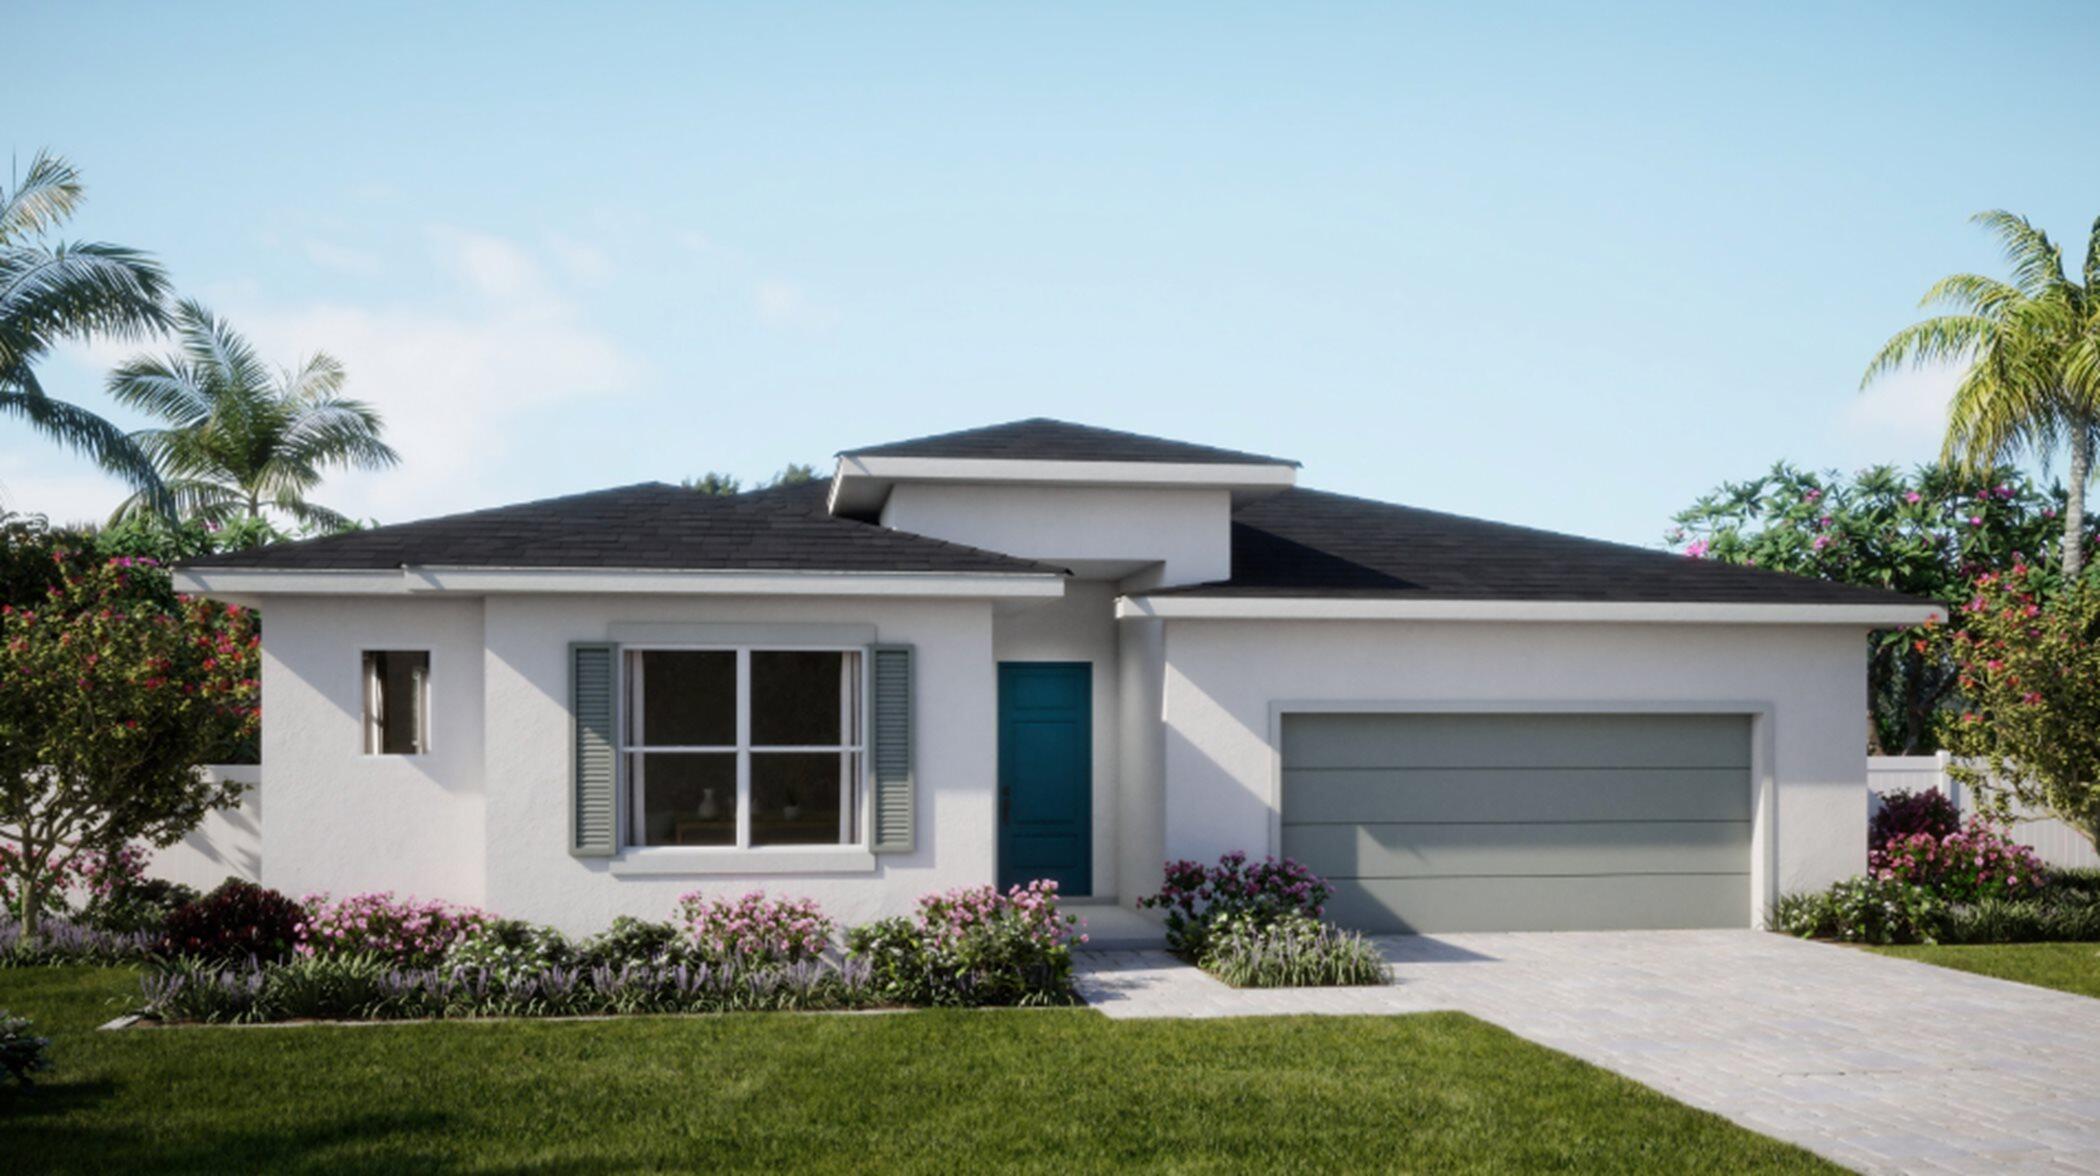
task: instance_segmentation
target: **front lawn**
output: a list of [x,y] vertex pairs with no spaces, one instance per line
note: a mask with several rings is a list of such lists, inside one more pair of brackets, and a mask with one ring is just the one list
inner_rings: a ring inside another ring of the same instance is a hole
[[2027,943],[1975,945],[1915,945],[1872,948],[1879,953],[2093,997],[2100,997],[2100,944],[2085,942],[2077,943]]
[[0,1153],[10,1171],[474,1169],[620,1171],[665,1168],[847,1170],[1205,1168],[1640,1171],[1832,1170],[1814,1157],[1463,1015],[1116,1023],[1084,1010],[838,1015],[762,1014],[576,1022],[458,1022],[349,1027],[203,1028],[93,1032],[137,987],[131,970],[71,967],[0,970],[0,1006],[32,1018],[53,1041],[56,1065],[30,1093],[0,1092]]

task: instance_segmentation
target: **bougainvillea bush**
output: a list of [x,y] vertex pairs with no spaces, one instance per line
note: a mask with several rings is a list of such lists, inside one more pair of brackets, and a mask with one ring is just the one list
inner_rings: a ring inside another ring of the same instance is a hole
[[1963,709],[1942,721],[1942,740],[1953,756],[1949,773],[1972,790],[1987,810],[2004,819],[2021,809],[2038,810],[2062,820],[2100,849],[2100,580],[2090,576],[2078,584],[2054,588],[2047,573],[2023,561],[2004,573],[1978,576],[1971,598],[1958,610],[1959,625],[1942,630],[1942,641],[1958,668]]
[[436,966],[457,942],[494,920],[483,911],[435,900],[398,899],[390,892],[375,892],[335,899],[323,892],[304,897],[305,917],[297,928],[301,939],[296,950],[303,956],[369,954],[403,967]]
[[678,913],[680,922],[687,927],[693,951],[701,961],[718,964],[735,959],[756,963],[796,963],[818,958],[829,945],[836,926],[810,899],[769,898],[760,890],[732,899],[716,899],[697,891],[680,897]]
[[991,886],[960,889],[921,897],[916,918],[893,918],[854,928],[847,935],[848,956],[871,970],[875,990],[884,1000],[899,1004],[977,1006],[1062,1004],[1071,1002],[1071,947],[1086,941],[1075,920],[1059,911],[1056,882],[1041,880],[1002,892]]
[[300,904],[277,891],[231,877],[213,891],[169,913],[158,951],[163,955],[218,962],[258,961],[267,963],[291,958],[300,943],[307,912]]
[[1943,837],[1925,830],[1889,839],[1869,852],[1869,872],[1877,880],[1929,887],[1943,899],[1956,902],[2039,894],[2048,872],[2032,848],[2013,841],[1980,814]]
[[1295,914],[1318,920],[1333,890],[1324,880],[1296,861],[1272,856],[1251,863],[1245,853],[1236,851],[1224,854],[1214,866],[1184,859],[1167,863],[1162,891],[1139,900],[1140,907],[1164,910],[1168,949],[1194,961],[1201,958],[1210,928],[1220,919],[1244,918],[1259,927]]
[[[1887,589],[1941,602],[1952,609],[1969,599],[1971,581],[1980,574],[2010,569],[2026,555],[2052,559],[2059,546],[2064,489],[2037,487],[2012,468],[1969,474],[1932,464],[1908,473],[1886,465],[1859,471],[1849,479],[1834,471],[1818,474],[1780,463],[1761,478],[1723,485],[1678,515],[1668,540],[1689,556]],[[1872,746],[1881,754],[1917,754],[1935,750],[1940,737],[1936,719],[1957,700],[1957,670],[1920,629],[1879,631],[1870,637],[1868,679]]]
[[253,616],[234,607],[173,596],[166,572],[150,559],[86,559],[77,551],[54,549],[47,553],[52,581],[43,599],[28,605],[0,604],[0,843],[9,846],[9,883],[17,917],[31,933],[45,912],[47,890],[66,881],[88,855],[116,854],[136,842],[162,847],[182,838],[213,809],[237,802],[241,786],[200,773],[196,766],[229,741],[249,736],[258,721],[257,638]]

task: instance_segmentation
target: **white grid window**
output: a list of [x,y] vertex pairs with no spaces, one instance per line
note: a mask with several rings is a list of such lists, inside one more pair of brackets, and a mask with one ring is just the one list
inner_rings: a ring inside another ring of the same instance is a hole
[[625,703],[621,745],[628,772],[626,843],[639,846],[767,847],[859,844],[863,838],[862,656],[856,648],[628,648],[624,655]]

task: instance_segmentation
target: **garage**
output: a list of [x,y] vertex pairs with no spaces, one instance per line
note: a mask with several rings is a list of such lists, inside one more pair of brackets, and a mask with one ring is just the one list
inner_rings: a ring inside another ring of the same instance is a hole
[[1510,713],[1336,713],[1284,715],[1282,722],[1281,850],[1328,879],[1337,891],[1327,913],[1340,925],[1371,932],[1661,929],[1749,926],[1753,803],[1749,715]]

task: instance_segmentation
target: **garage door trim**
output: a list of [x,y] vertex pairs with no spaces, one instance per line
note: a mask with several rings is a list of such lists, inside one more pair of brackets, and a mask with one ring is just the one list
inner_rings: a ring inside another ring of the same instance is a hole
[[1752,890],[1750,906],[1752,925],[1762,925],[1764,914],[1777,898],[1776,784],[1772,774],[1774,705],[1769,701],[1733,699],[1567,700],[1496,699],[1434,700],[1293,699],[1271,701],[1268,710],[1269,767],[1267,805],[1268,854],[1281,856],[1283,840],[1283,719],[1290,714],[1701,714],[1747,716],[1750,720],[1752,808],[1750,883]]

